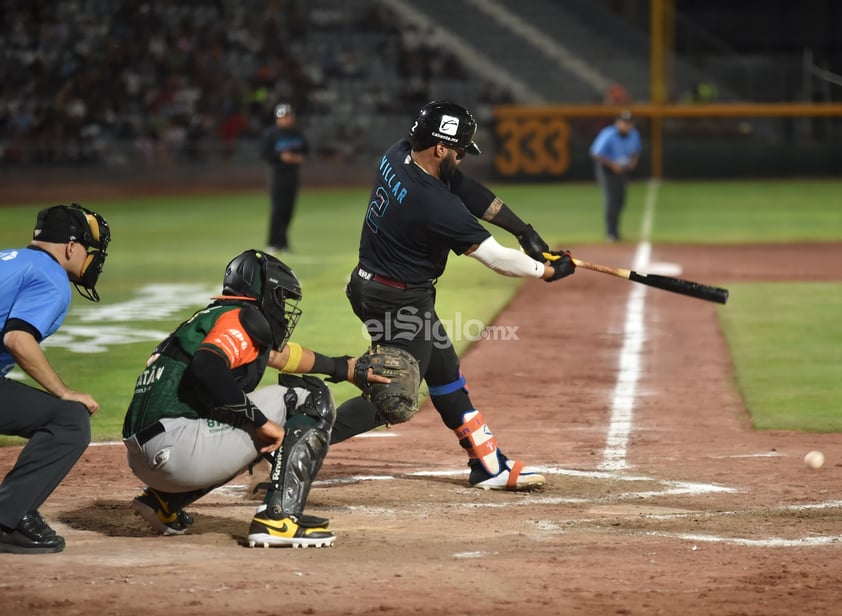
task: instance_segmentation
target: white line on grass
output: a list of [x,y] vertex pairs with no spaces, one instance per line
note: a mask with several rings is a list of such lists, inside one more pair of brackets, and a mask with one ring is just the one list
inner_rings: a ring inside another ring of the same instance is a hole
[[[615,471],[628,468],[627,455],[628,439],[633,427],[633,416],[637,387],[640,375],[641,351],[646,335],[644,317],[646,287],[642,285],[634,285],[631,290],[625,313],[624,334],[624,341],[619,357],[619,371],[611,403],[611,413],[606,441],[606,446],[603,452],[603,460],[598,467],[602,470]],[[651,180],[647,186],[647,190],[643,218],[641,225],[641,241],[636,250],[633,269],[644,270],[648,265],[652,247],[649,242],[659,182]]]

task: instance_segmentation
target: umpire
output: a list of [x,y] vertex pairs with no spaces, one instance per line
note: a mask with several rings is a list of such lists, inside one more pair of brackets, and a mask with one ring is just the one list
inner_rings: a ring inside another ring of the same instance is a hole
[[[0,344],[0,434],[18,436],[28,440],[14,466],[0,485],[0,552],[24,554],[61,552],[66,542],[40,516],[38,509],[76,463],[91,441],[90,417],[100,408],[98,402],[88,393],[73,390],[62,381],[45,356],[39,344],[58,329],[66,316],[71,301],[70,280],[85,299],[100,301],[95,287],[105,261],[110,237],[109,226],[101,216],[78,205],[55,205],[39,212],[31,243],[26,248],[0,250],[0,323],[3,329]],[[41,386],[43,390],[6,378],[15,364]]]
[[622,111],[616,118],[614,122],[600,131],[591,146],[590,155],[594,161],[596,177],[604,196],[604,218],[606,241],[615,242],[620,240],[619,225],[620,214],[625,204],[628,175],[636,168],[641,148],[640,134],[634,126],[633,117],[629,111]]
[[[445,272],[449,252],[468,255],[501,275],[554,281],[574,273],[575,267],[568,253],[556,253],[552,261],[545,262],[546,242],[487,188],[458,170],[465,154],[480,155],[480,149],[474,141],[477,126],[468,109],[447,101],[432,101],[423,107],[408,136],[394,143],[381,158],[362,226],[358,264],[353,270],[346,290],[355,315],[366,325],[373,343],[403,348],[418,360],[420,376],[426,381],[433,405],[469,457],[469,484],[480,489],[509,490],[530,490],[544,485],[544,477],[502,454],[491,431],[470,398],[454,347],[435,310],[435,280]],[[340,406],[332,437],[334,443],[370,429],[386,421],[359,397]],[[477,219],[485,220],[514,234],[526,252],[501,246]]]
[[275,125],[266,131],[262,137],[260,146],[261,158],[270,165],[271,172],[269,184],[271,207],[269,225],[267,252],[278,254],[289,250],[288,230],[292,219],[299,186],[299,168],[309,150],[305,136],[296,128],[296,116],[292,105],[288,103],[281,103],[274,108]]

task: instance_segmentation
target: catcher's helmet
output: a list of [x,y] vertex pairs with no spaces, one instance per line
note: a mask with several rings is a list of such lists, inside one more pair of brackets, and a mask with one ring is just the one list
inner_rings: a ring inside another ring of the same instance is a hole
[[102,216],[75,203],[70,205],[56,205],[42,210],[38,213],[36,225],[33,231],[33,240],[55,243],[78,242],[86,247],[88,255],[83,265],[78,280],[73,283],[80,295],[96,303],[101,299],[95,289],[96,284],[104,266],[107,255],[106,251],[111,239],[110,227]]
[[468,110],[457,104],[445,101],[432,101],[423,106],[418,117],[410,130],[409,136],[413,139],[415,149],[425,149],[439,143],[454,147],[473,155],[478,155],[482,152],[473,140],[475,136],[477,128],[476,122]]
[[301,287],[298,279],[289,267],[273,256],[261,251],[250,249],[233,258],[226,267],[223,285],[223,296],[234,296],[245,297],[255,300],[261,311],[268,320],[271,326],[274,348],[280,350],[291,335],[301,314],[298,304],[302,298]]

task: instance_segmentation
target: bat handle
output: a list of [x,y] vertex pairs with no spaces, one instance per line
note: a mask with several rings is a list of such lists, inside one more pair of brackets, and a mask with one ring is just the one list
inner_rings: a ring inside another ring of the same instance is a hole
[[572,258],[573,263],[578,267],[619,277],[628,279],[631,274],[631,270],[627,269],[607,266],[592,263],[575,258]]

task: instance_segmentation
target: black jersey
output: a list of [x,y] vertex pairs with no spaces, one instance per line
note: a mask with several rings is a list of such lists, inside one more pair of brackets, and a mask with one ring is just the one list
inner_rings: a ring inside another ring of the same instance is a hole
[[482,243],[491,235],[466,207],[460,198],[451,192],[448,185],[427,173],[411,160],[409,140],[403,139],[391,146],[382,157],[371,193],[362,228],[359,255],[360,264],[364,269],[397,281],[418,283],[437,278],[445,271],[449,250],[461,255],[473,245]]
[[262,135],[260,143],[260,154],[264,161],[270,164],[272,171],[276,178],[292,181],[297,180],[300,165],[287,163],[280,159],[280,153],[286,150],[307,155],[308,151],[308,144],[306,139],[298,129],[292,128],[276,127],[268,128]]

